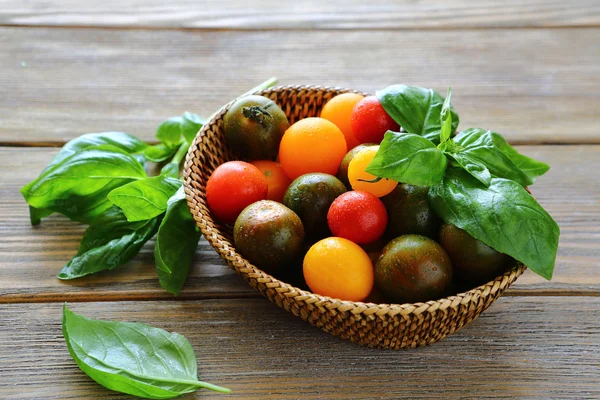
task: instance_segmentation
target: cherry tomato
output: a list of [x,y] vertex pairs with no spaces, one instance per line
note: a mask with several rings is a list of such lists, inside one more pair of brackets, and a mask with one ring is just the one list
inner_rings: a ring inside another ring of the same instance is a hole
[[277,162],[266,160],[260,160],[258,161],[252,161],[251,164],[255,166],[263,173],[267,180],[268,184],[268,194],[267,199],[282,203],[285,193],[291,182],[291,181],[287,176],[281,165]]
[[375,96],[367,96],[356,104],[353,110],[351,118],[352,130],[357,140],[361,143],[375,143],[379,144],[383,139],[385,133],[389,130],[398,132],[400,127],[388,114]]
[[344,238],[359,244],[366,244],[374,242],[380,238],[384,233],[387,225],[388,216],[384,205],[381,200],[372,194],[367,192],[357,191],[351,191],[338,196],[331,205],[327,217],[329,227],[334,236]]
[[248,163],[240,161],[230,161],[221,165],[214,170],[207,183],[206,190],[206,196],[209,209],[219,221],[230,224],[234,223],[237,217],[245,207],[257,201],[266,199],[268,191],[268,184],[267,180],[261,171],[256,167]]

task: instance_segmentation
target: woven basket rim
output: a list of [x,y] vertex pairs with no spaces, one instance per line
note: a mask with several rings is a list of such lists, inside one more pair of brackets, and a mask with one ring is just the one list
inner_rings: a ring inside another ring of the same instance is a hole
[[[466,304],[476,298],[492,295],[499,291],[504,289],[513,282],[526,270],[526,266],[518,262],[503,274],[488,282],[466,291],[442,298],[425,302],[405,303],[401,304],[389,303],[369,303],[344,300],[320,295],[298,288],[278,279],[255,266],[236,251],[233,243],[226,240],[225,249],[219,246],[223,241],[217,238],[214,231],[220,232],[212,217],[201,211],[196,214],[197,195],[191,183],[194,178],[192,168],[194,164],[195,153],[203,149],[202,143],[208,129],[213,125],[215,121],[223,116],[236,98],[219,109],[199,131],[188,151],[184,167],[184,189],[188,206],[198,226],[206,239],[219,254],[237,273],[246,277],[249,273],[253,278],[284,290],[281,291],[307,303],[313,303],[328,309],[334,308],[343,311],[368,315],[405,315],[413,313],[420,314],[424,312],[432,313],[462,304]],[[267,95],[279,91],[305,91],[310,90],[323,91],[350,92],[365,95],[370,94],[355,90],[332,86],[308,85],[282,85],[247,94]],[[235,262],[242,264],[243,268],[235,266]]]

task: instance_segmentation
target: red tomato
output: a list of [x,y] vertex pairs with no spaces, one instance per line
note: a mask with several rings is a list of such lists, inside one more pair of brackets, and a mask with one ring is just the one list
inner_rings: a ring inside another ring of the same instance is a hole
[[245,207],[257,201],[266,199],[268,191],[268,184],[267,180],[261,171],[256,167],[246,162],[238,161],[230,161],[221,165],[214,170],[207,183],[206,188],[206,195],[208,206],[217,219],[225,223],[234,223],[237,217]]
[[331,205],[327,217],[329,227],[334,236],[345,238],[359,244],[366,244],[371,243],[379,239],[384,233],[387,225],[388,217],[385,207],[381,200],[372,194],[367,192],[359,191],[349,191],[337,197]]
[[400,127],[387,113],[379,101],[376,96],[367,96],[356,104],[352,113],[351,120],[352,130],[357,140],[361,143],[374,143],[379,144],[383,139],[385,133],[389,130],[398,132]]

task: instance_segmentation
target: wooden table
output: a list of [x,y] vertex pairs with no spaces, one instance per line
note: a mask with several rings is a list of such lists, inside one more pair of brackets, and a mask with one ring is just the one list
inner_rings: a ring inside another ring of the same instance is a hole
[[[600,3],[596,0],[552,1],[443,1],[347,0],[338,2],[222,1],[105,0],[101,2],[72,0],[5,0],[0,3],[0,321],[0,398],[123,398],[97,385],[78,369],[68,353],[61,332],[61,305],[67,300],[73,310],[92,317],[144,322],[186,335],[197,352],[201,379],[232,388],[234,397],[270,399],[291,398],[465,397],[534,398],[600,398],[600,41]],[[554,280],[547,282],[529,272],[476,321],[449,338],[429,347],[405,352],[382,351],[357,346],[324,333],[270,304],[227,268],[205,241],[201,241],[188,283],[179,298],[173,298],[158,286],[150,242],[136,259],[118,270],[71,282],[57,281],[56,274],[76,251],[84,226],[54,215],[35,228],[29,225],[27,206],[17,190],[37,175],[65,141],[87,132],[123,130],[151,140],[160,121],[189,110],[206,116],[240,93],[274,74],[283,84],[316,84],[345,86],[371,92],[388,84],[403,83],[432,87],[443,92],[450,84],[462,127],[481,126],[501,132],[524,153],[552,164],[552,170],[533,187],[533,193],[560,224],[562,233]],[[216,397],[213,392],[199,392],[183,398]]]

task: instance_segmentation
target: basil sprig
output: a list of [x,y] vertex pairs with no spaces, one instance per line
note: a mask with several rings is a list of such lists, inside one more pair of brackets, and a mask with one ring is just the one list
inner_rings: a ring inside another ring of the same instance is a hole
[[140,323],[94,320],[72,312],[65,304],[63,308],[62,330],[69,352],[81,370],[99,384],[111,390],[145,398],[158,399],[168,399],[203,388],[223,393],[231,393],[230,389],[197,380],[197,363],[193,348],[184,336]]
[[[89,224],[76,255],[68,262],[59,274],[59,279],[73,279],[115,268],[131,260],[149,240],[157,234],[154,253],[159,282],[169,292],[178,295],[187,278],[200,236],[186,203],[181,181],[179,177],[181,164],[192,142],[205,121],[196,114],[186,112],[180,116],[169,118],[158,127],[156,136],[160,143],[152,146],[129,134],[121,132],[110,132],[85,134],[67,143],[36,179],[20,190],[29,205],[32,224],[39,224],[42,219],[55,212],[63,214],[74,220]],[[159,176],[148,176],[144,168],[146,161],[164,163]],[[249,94],[275,85],[277,81],[273,77],[245,94]]]
[[559,230],[558,225],[524,188],[534,183],[535,179],[550,170],[547,164],[522,155],[507,143],[501,135],[495,132],[478,128],[466,129],[453,136],[458,124],[458,116],[451,106],[451,93],[450,88],[445,100],[433,90],[402,85],[394,85],[376,93],[383,107],[404,129],[403,133],[387,131],[376,155],[366,170],[376,176],[414,185],[431,187],[429,200],[432,206],[444,221],[457,226],[496,250],[509,255],[528,266],[532,271],[547,279],[552,277],[558,244]]

